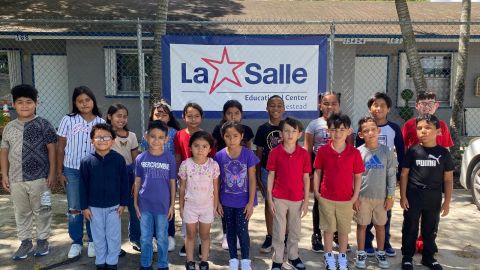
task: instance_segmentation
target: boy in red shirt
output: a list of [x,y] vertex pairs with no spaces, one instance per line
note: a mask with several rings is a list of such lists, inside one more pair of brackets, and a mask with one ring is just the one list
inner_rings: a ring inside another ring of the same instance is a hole
[[[353,215],[353,208],[354,202],[358,199],[364,166],[360,152],[354,147],[345,142],[346,138],[352,133],[351,125],[351,121],[347,115],[339,113],[331,115],[327,120],[328,131],[332,141],[318,149],[314,164],[314,194],[319,202],[320,226],[324,233],[324,262],[327,270],[348,270],[348,260],[346,255],[348,239],[348,235],[351,230],[351,223]],[[338,230],[339,245],[338,264],[332,252],[333,234]],[[319,180],[322,175],[322,181]]]
[[301,136],[303,129],[302,123],[295,119],[287,117],[286,119],[281,121],[279,126],[281,131],[282,143],[271,150],[267,161],[268,179],[267,190],[270,210],[273,216],[273,221],[272,244],[274,251],[272,261],[272,270],[281,270],[283,262],[285,243],[284,245],[287,222],[288,224],[288,238],[287,242],[288,254],[288,259],[287,264],[294,269],[299,270],[306,270],[305,266],[299,257],[298,248],[298,243],[300,239],[301,229],[301,219],[308,213],[309,189],[310,180],[309,173],[311,172],[310,157],[307,151],[296,143]]

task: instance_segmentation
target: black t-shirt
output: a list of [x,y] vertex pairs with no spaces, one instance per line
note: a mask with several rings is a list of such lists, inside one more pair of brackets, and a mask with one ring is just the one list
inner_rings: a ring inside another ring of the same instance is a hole
[[259,127],[255,136],[254,140],[254,144],[259,147],[263,147],[261,162],[261,167],[266,168],[267,161],[270,150],[277,146],[281,140],[280,130],[279,126],[274,126],[267,122],[259,126]]
[[444,181],[444,172],[453,170],[454,166],[452,158],[449,151],[445,148],[438,145],[434,147],[424,147],[418,144],[409,149],[404,159],[403,167],[410,169],[408,177],[409,184],[422,187],[425,186],[431,189],[441,189]]
[[[221,128],[223,124],[218,124],[214,129],[212,133],[212,135],[216,141],[216,150],[217,152],[226,147],[225,141],[221,135]],[[242,124],[242,125],[244,129],[244,135],[241,144],[242,146],[246,146],[247,142],[253,139],[254,135],[252,129],[248,126]]]

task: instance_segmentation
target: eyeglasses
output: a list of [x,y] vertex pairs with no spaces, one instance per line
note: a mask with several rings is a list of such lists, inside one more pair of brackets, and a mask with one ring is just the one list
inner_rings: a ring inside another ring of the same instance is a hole
[[112,139],[112,137],[110,136],[101,136],[97,137],[94,137],[94,141],[98,142],[111,141]]
[[436,101],[420,101],[417,103],[421,106],[428,107],[433,107],[436,103]]

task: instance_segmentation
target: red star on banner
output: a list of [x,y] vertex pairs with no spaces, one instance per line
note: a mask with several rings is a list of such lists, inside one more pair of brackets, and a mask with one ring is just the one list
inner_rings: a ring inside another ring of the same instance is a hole
[[[238,77],[235,71],[242,66],[246,62],[234,61],[230,61],[226,47],[224,47],[222,55],[221,60],[216,60],[205,58],[200,58],[213,68],[216,70],[215,74],[209,93],[210,94],[216,90],[224,81],[228,81],[238,86],[242,86]],[[232,79],[232,74],[234,79]]]

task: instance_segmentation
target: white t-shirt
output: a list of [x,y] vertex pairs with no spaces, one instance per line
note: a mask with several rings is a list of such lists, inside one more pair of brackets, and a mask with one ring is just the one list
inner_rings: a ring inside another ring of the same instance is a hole
[[313,153],[316,154],[319,148],[324,145],[329,141],[330,137],[327,131],[328,129],[327,123],[325,119],[322,117],[316,119],[311,121],[308,125],[304,133],[308,133],[313,135]]
[[125,160],[127,165],[129,165],[133,163],[131,152],[133,150],[138,149],[139,145],[135,133],[131,132],[128,132],[128,136],[126,137],[121,137],[117,135],[115,141],[115,142],[112,147],[113,151],[114,150],[123,156]]

